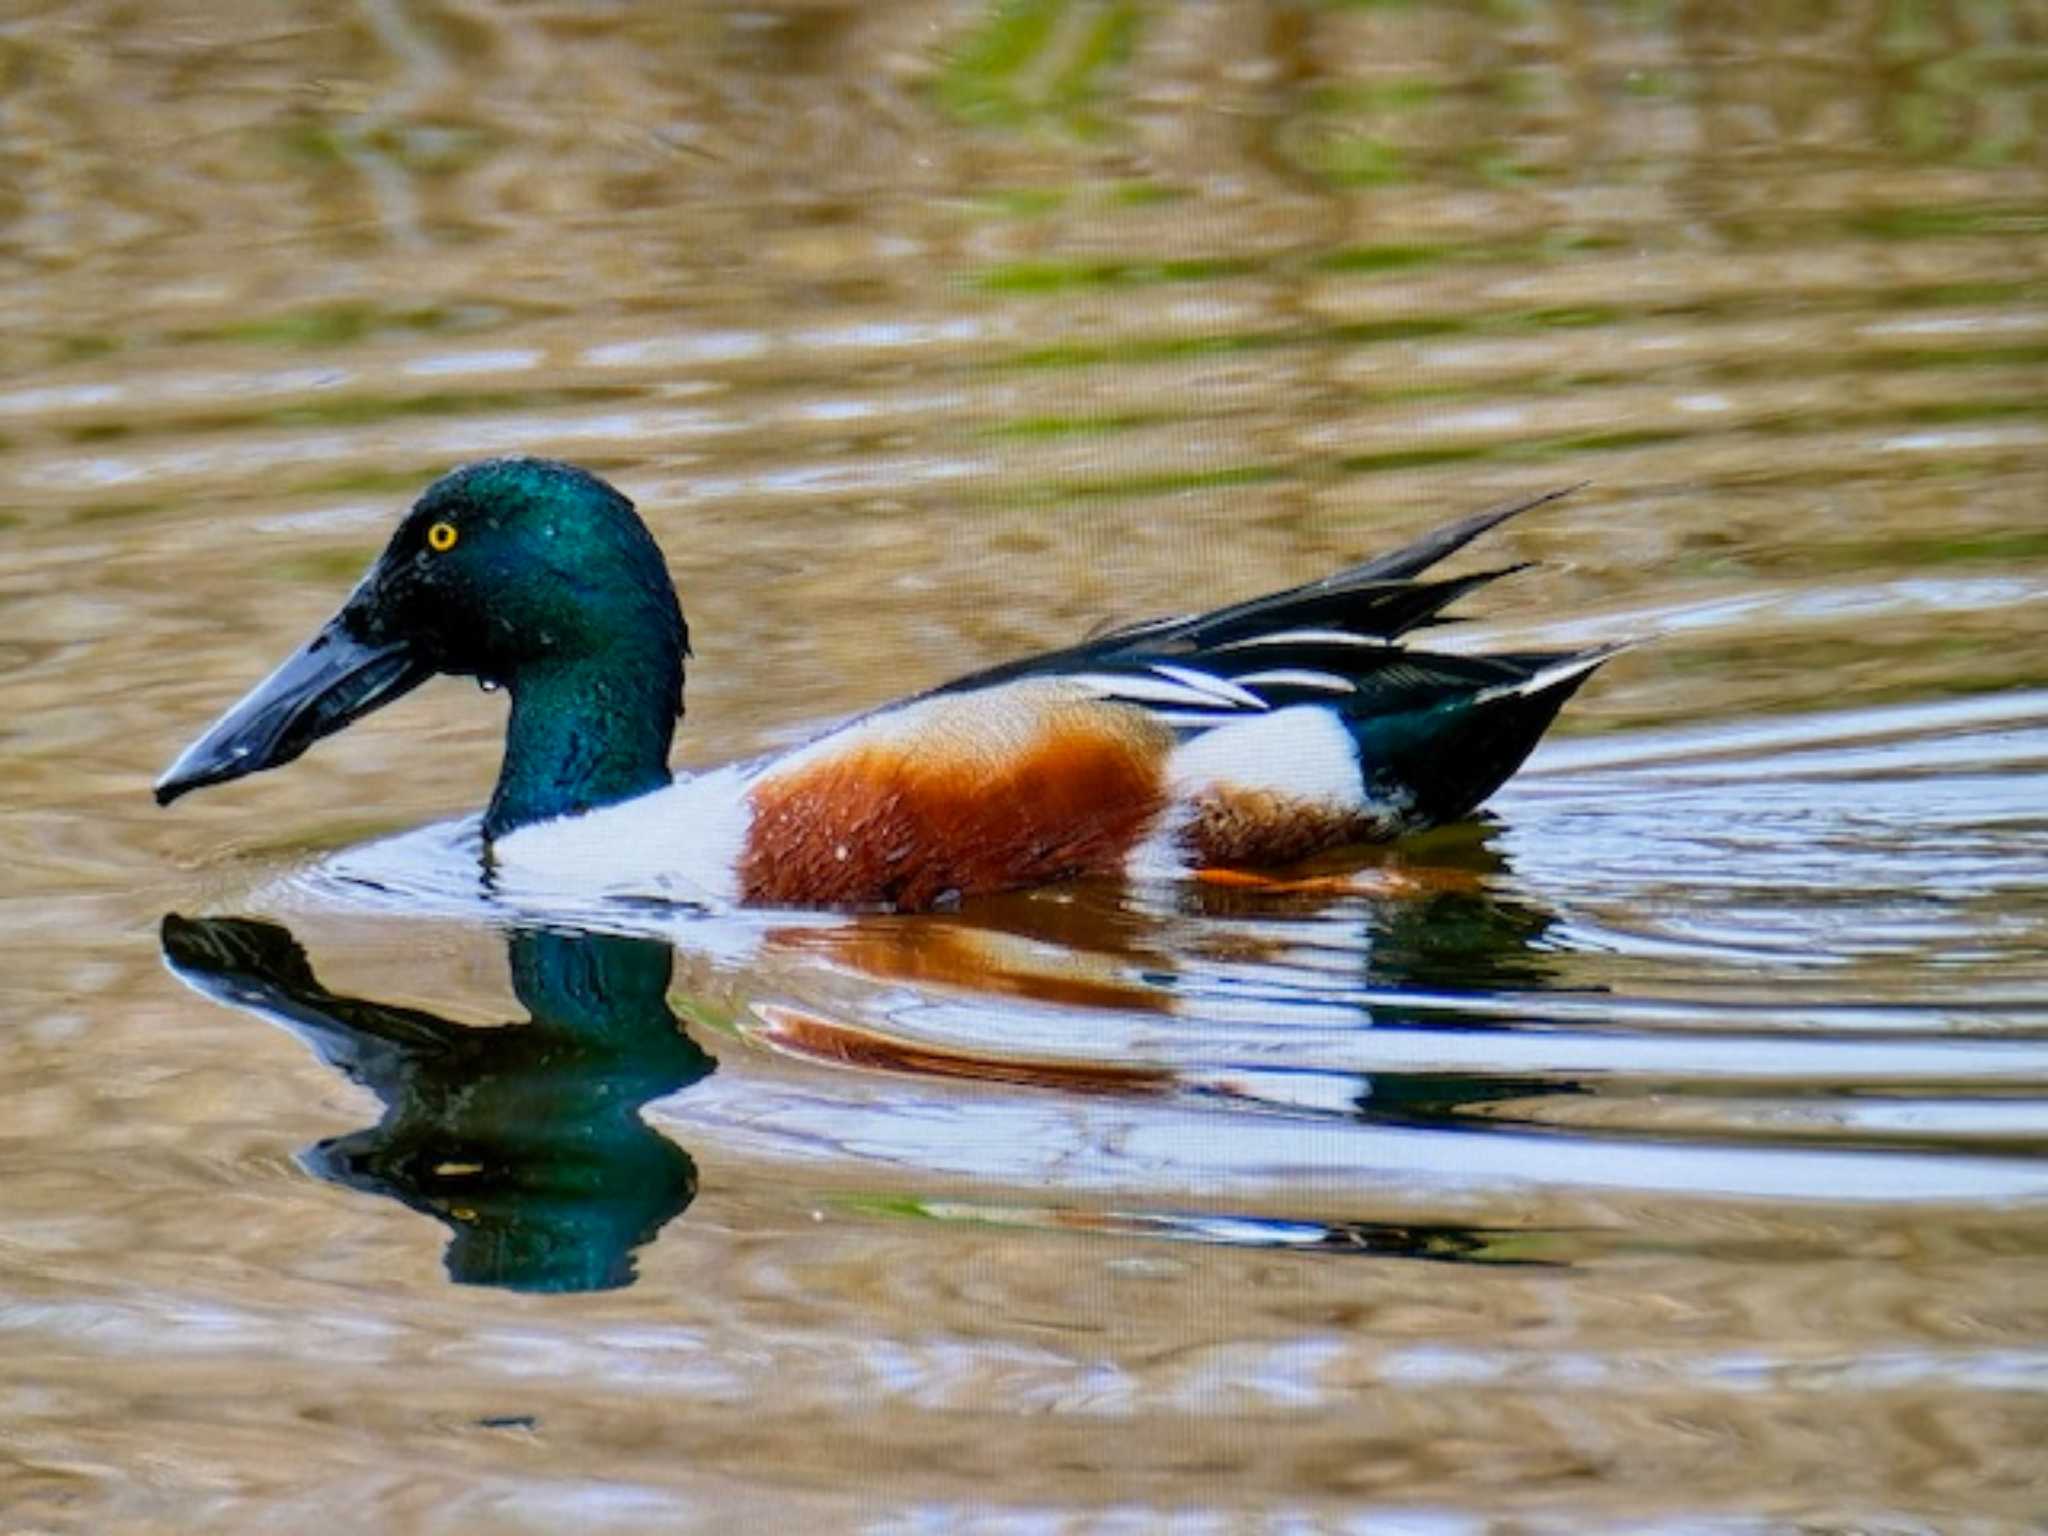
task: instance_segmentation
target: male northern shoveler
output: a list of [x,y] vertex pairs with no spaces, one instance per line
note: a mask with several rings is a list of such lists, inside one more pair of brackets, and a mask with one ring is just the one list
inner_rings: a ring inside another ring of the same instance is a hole
[[1346,843],[1385,839],[1465,815],[1517,769],[1567,699],[1614,648],[1461,656],[1406,648],[1399,638],[1514,566],[1434,581],[1417,575],[1500,522],[1564,493],[1556,491],[1455,521],[1396,551],[1295,588],[1199,614],[1130,625],[1068,648],[974,673],[856,719],[791,752],[672,781],[667,759],[681,704],[687,629],[660,551],[628,499],[594,475],[558,461],[502,458],[461,467],[428,488],[335,617],[175,761],[155,787],[158,801],[292,761],[314,743],[443,671],[507,687],[512,704],[502,768],[481,827],[494,868],[532,883],[769,905],[879,904],[918,910],[960,895],[1083,877],[1276,866]]

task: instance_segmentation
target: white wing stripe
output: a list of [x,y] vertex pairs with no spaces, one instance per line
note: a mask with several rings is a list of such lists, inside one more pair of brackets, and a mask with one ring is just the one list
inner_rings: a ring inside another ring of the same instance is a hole
[[1397,648],[1393,642],[1379,637],[1361,635],[1339,630],[1320,628],[1305,628],[1260,634],[1213,646],[1213,650],[1218,652],[1272,645],[1305,644],[1345,645],[1380,650]]
[[1474,703],[1482,703],[1509,696],[1532,696],[1587,672],[1612,657],[1616,648],[1604,648],[1599,651],[1560,661],[1539,669],[1523,680],[1490,686],[1479,690],[1473,696]]
[[1211,694],[1219,699],[1234,705],[1263,711],[1270,707],[1266,701],[1230,679],[1169,663],[1153,663],[1151,670],[1175,681]]
[[1157,677],[1135,674],[1075,673],[1066,679],[1105,697],[1139,703],[1213,708],[1226,707],[1214,693]]
[[1339,693],[1352,693],[1357,691],[1353,681],[1331,673],[1306,669],[1281,668],[1253,673],[1241,674],[1235,681],[1246,685],[1289,686],[1310,688]]

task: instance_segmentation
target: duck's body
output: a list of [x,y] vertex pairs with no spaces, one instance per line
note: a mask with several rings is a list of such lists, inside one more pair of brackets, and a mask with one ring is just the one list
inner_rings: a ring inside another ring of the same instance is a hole
[[873,712],[786,754],[670,782],[665,759],[679,705],[686,632],[657,552],[625,499],[586,473],[545,461],[509,459],[461,469],[428,491],[340,615],[171,767],[158,798],[277,764],[438,670],[473,674],[513,690],[506,759],[484,826],[494,867],[516,885],[768,905],[883,905],[916,910],[964,895],[1072,879],[1278,865],[1345,844],[1384,839],[1467,814],[1507,779],[1607,650],[1467,657],[1405,648],[1399,638],[1502,570],[1442,582],[1414,577],[1492,526],[1550,496],[1466,518],[1393,553],[1308,585],[1195,616],[1131,626],[1069,649],[985,671]]
[[[501,874],[522,889],[570,888],[739,904],[877,905],[918,911],[959,896],[1085,877],[1170,876],[1202,869],[1278,866],[1345,844],[1384,840],[1462,814],[1516,767],[1596,656],[1491,686],[1525,688],[1473,706],[1429,746],[1470,761],[1477,733],[1507,741],[1474,782],[1415,784],[1397,770],[1374,777],[1360,749],[1380,717],[1351,721],[1326,702],[1251,706],[1214,691],[1201,699],[1218,723],[1178,730],[1161,700],[1169,688],[1200,689],[1156,673],[1157,692],[1143,704],[1117,699],[1104,678],[1026,678],[959,693],[940,693],[888,707],[785,755],[713,770],[584,815],[551,819],[499,836],[493,850]],[[1130,686],[1153,690],[1144,674],[1129,674]]]

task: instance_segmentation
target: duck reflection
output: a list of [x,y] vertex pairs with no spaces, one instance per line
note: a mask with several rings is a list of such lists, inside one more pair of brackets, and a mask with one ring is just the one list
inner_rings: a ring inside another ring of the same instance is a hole
[[[862,979],[911,982],[913,1008],[948,993],[1073,1009],[1172,1016],[1199,1030],[1205,1020],[1329,1026],[1333,1020],[1365,1027],[1465,1033],[1517,1030],[1556,982],[1555,914],[1517,892],[1491,823],[1475,820],[1388,849],[1356,850],[1350,863],[1327,862],[1279,877],[1245,875],[1145,889],[1098,885],[984,898],[944,917],[860,918],[846,925],[777,934],[778,947],[801,951]],[[1209,1073],[1129,1060],[1023,1058],[1001,1046],[999,1023],[989,1028],[995,1055],[898,1034],[890,1026],[759,1004],[751,1037],[788,1055],[921,1076],[1026,1083],[1072,1093],[1158,1099],[1223,1096],[1296,1113],[1330,1113],[1377,1124],[1479,1130],[1529,1124],[1521,1102],[1584,1093],[1585,1084],[1553,1074],[1423,1071],[1325,1072],[1298,1056],[1277,1069]]]
[[386,1111],[376,1126],[321,1142],[302,1155],[305,1166],[325,1180],[393,1198],[446,1224],[452,1235],[444,1256],[448,1274],[459,1283],[537,1292],[579,1292],[622,1287],[634,1279],[633,1253],[690,1204],[697,1188],[691,1156],[644,1123],[640,1106],[705,1078],[716,1063],[687,1037],[667,1001],[673,958],[668,945],[647,939],[520,929],[506,936],[512,985],[529,1019],[503,1027],[470,1028],[421,1010],[335,994],[319,983],[301,946],[281,925],[242,919],[191,920],[171,914],[162,921],[163,952],[175,973],[213,998],[260,1013],[292,1029],[330,1065],[377,1093]]
[[1341,962],[1320,967],[1338,986],[1372,988],[1371,1021],[1475,1027],[1483,1015],[1404,1007],[1401,992],[1465,995],[1542,989],[1555,984],[1554,913],[1517,894],[1488,822],[1468,822],[1386,849],[1354,849],[1351,863],[1327,861],[1286,876],[1229,875],[1227,879],[1174,882],[1151,890],[1100,883],[985,896],[949,913],[915,918],[866,914],[841,925],[776,931],[774,948],[817,955],[863,977],[953,986],[1036,1002],[1166,1013],[1189,1013],[1219,962],[1286,967],[1308,955]]
[[[827,923],[767,922],[749,959],[817,980],[836,972],[859,980],[821,1007],[756,995],[732,1021],[747,1043],[827,1068],[1132,1104],[1471,1133],[1546,1122],[1545,1102],[1587,1091],[1559,1074],[1430,1069],[1364,1072],[1317,1055],[1313,1041],[1347,1030],[1514,1031],[1554,983],[1553,914],[1517,893],[1483,827],[1462,829],[1361,865],[1269,879],[1139,890],[1097,885],[987,899],[941,917],[854,916]],[[456,1282],[555,1293],[630,1285],[636,1251],[692,1202],[697,1186],[692,1158],[641,1119],[641,1107],[703,1078],[715,1065],[684,1033],[668,1000],[675,944],[706,939],[696,918],[657,938],[519,928],[506,934],[512,983],[529,1019],[504,1028],[468,1027],[419,1009],[336,994],[321,984],[292,934],[269,922],[164,919],[162,947],[174,971],[205,994],[281,1022],[386,1105],[378,1125],[314,1145],[301,1161],[322,1179],[396,1199],[449,1227],[446,1268]],[[1499,1234],[1465,1227],[1316,1218],[1111,1213],[1075,1208],[1055,1219],[1134,1235],[1325,1249],[1440,1262],[1506,1262]],[[895,1097],[831,1092],[825,1103],[860,1120],[857,1137],[913,1164],[922,1152],[894,1115]],[[1301,1050],[1225,1046],[1242,1023],[1261,1031],[1302,1023]],[[1121,1051],[1092,1043],[1096,1023],[1150,1038],[1147,1049]]]
[[1516,890],[1512,869],[1496,842],[1497,824],[1475,818],[1387,847],[1355,850],[1351,862],[1310,868],[1297,879],[1189,887],[1183,910],[1202,919],[1230,921],[1270,917],[1328,918],[1347,911],[1354,923],[1360,980],[1378,991],[1477,993],[1497,989],[1532,989],[1554,984],[1556,915]]

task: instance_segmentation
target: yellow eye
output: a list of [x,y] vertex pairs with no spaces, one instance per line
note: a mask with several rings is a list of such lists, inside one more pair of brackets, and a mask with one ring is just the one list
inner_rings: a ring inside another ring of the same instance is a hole
[[453,547],[458,539],[458,531],[452,523],[444,521],[433,524],[429,529],[427,535],[428,546],[435,552],[445,552]]

